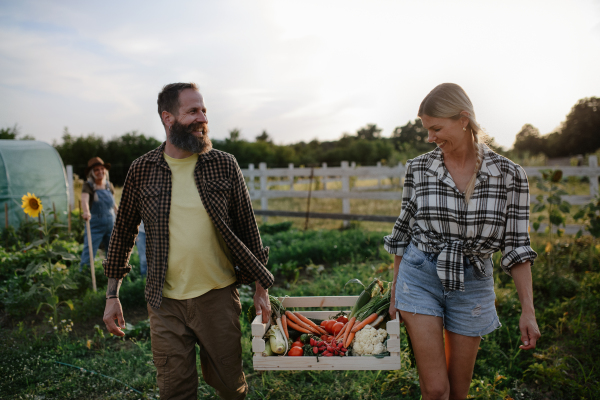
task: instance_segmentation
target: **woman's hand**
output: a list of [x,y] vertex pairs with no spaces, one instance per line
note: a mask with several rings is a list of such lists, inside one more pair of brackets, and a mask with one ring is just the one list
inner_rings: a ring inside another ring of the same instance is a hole
[[533,302],[532,277],[531,272],[530,261],[526,261],[515,265],[511,267],[511,273],[515,283],[521,305],[522,311],[519,324],[523,345],[519,346],[522,350],[529,350],[535,348],[537,341],[541,336],[536,320]]
[[396,302],[395,296],[396,292],[396,286],[398,278],[399,268],[402,258],[402,256],[395,255],[394,257],[393,274],[390,303],[389,313],[392,319],[396,319],[396,315],[398,314],[398,318],[400,323],[402,323],[402,319],[401,315],[399,311],[395,306]]
[[524,344],[518,347],[523,350],[527,350],[534,349],[537,341],[541,336],[536,320],[534,312],[522,312],[520,319],[519,326],[521,333],[521,340]]
[[398,318],[400,323],[402,323],[402,317],[399,310],[396,308],[395,303],[395,287],[392,287],[392,292],[390,302],[389,314],[392,319],[396,319],[398,313]]

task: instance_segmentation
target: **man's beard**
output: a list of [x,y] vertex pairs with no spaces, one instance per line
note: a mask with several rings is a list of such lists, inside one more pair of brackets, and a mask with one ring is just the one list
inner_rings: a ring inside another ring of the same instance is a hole
[[[206,123],[192,123],[188,125],[184,125],[176,121],[170,128],[170,132],[168,139],[171,144],[180,149],[188,152],[201,154],[207,152],[212,149],[212,143],[208,137],[208,127]],[[197,137],[192,133],[202,130],[203,134],[201,137]]]

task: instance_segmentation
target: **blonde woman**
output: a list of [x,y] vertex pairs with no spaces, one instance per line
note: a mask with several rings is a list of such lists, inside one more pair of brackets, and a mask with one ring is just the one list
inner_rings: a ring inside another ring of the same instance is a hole
[[532,294],[531,266],[537,255],[530,246],[528,230],[529,216],[529,188],[526,174],[520,166],[495,153],[482,142],[483,133],[476,119],[472,103],[463,89],[456,84],[444,83],[433,89],[421,103],[418,114],[428,134],[428,142],[437,144],[437,148],[408,162],[401,211],[392,233],[384,238],[385,249],[394,255],[394,284],[390,312],[393,317],[399,312],[410,336],[417,364],[423,399],[463,399],[467,397],[481,338],[501,326],[495,308],[492,253],[502,251],[501,268],[514,279],[522,308],[519,327],[524,350],[534,349],[540,336],[535,316]]

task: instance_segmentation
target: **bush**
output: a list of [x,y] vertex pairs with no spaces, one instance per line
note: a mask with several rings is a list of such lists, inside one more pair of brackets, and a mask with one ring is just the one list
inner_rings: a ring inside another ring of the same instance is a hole
[[382,249],[383,238],[384,234],[379,232],[368,232],[356,229],[350,229],[342,231],[300,231],[294,230],[262,235],[263,243],[270,248],[270,253],[268,267],[274,274],[289,280],[295,279],[302,269],[312,264],[323,264],[328,265],[348,263],[359,263],[371,260],[386,260],[391,262],[392,257]]

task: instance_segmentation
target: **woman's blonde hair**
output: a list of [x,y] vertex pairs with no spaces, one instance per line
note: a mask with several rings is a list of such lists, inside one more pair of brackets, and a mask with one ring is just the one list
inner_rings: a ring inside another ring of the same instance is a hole
[[475,116],[473,106],[468,96],[462,87],[453,83],[444,83],[437,86],[424,98],[419,107],[418,116],[421,117],[425,115],[436,118],[449,118],[457,120],[464,116],[461,112],[466,112],[469,122],[465,130],[470,130],[473,136],[475,151],[477,155],[475,171],[469,182],[465,191],[465,201],[468,202],[474,190],[477,179],[477,175],[483,159],[483,146],[480,146],[488,140],[487,136],[478,123]]

